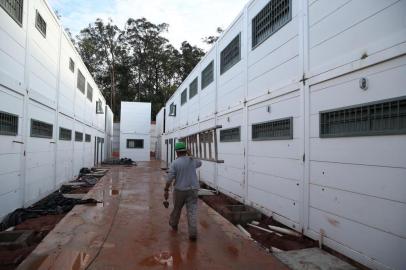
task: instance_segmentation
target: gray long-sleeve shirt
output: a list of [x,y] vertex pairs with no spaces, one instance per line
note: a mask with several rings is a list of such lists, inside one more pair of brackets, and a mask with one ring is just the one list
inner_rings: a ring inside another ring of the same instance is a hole
[[173,161],[168,172],[167,177],[167,182],[171,182],[176,178],[174,188],[177,190],[182,190],[199,189],[199,183],[197,178],[196,169],[202,165],[202,161],[194,159],[187,156],[182,156]]

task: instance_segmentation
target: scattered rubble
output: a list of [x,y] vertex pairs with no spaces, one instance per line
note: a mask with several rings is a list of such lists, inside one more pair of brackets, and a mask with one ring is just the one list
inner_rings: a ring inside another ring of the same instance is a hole
[[123,158],[119,159],[109,159],[101,163],[104,165],[132,165],[136,166],[137,165],[135,161],[134,161],[130,158]]

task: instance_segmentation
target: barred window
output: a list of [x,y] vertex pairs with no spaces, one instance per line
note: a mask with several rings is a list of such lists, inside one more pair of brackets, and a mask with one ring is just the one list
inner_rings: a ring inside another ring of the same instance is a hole
[[36,27],[43,36],[46,37],[46,33],[47,25],[45,21],[38,11],[37,9],[36,14],[36,18],[35,25]]
[[84,75],[80,72],[82,71],[78,70],[77,84],[77,88],[84,94],[85,94],[86,81]]
[[81,132],[75,131],[75,141],[80,142],[84,141],[83,140],[83,133]]
[[103,104],[101,100],[99,99],[100,100],[96,101],[96,114],[104,114],[103,108]]
[[4,10],[5,12],[9,14],[11,18],[15,21],[21,26],[22,26],[23,18],[23,0],[0,0],[0,5]]
[[384,135],[401,134],[406,134],[406,99],[404,96],[403,98],[392,100],[381,101],[345,108],[320,113],[320,137],[324,138],[333,137],[362,136]]
[[213,72],[214,74],[214,61],[211,61],[207,66],[202,72],[201,77],[201,89],[203,89],[207,86],[212,82],[214,81],[214,77]]
[[187,102],[187,89],[184,89],[181,94],[181,106]]
[[30,135],[31,137],[46,138],[50,138],[50,140],[53,136],[53,125],[48,123],[37,120],[31,119],[31,131]]
[[293,118],[291,117],[282,119],[274,120],[267,122],[255,124],[252,125],[252,140],[278,140],[293,139]]
[[224,73],[237,63],[239,62],[241,58],[240,35],[239,33],[221,52],[220,59],[220,74]]
[[240,140],[240,127],[237,127],[233,128],[220,130],[220,142],[239,142]]
[[176,116],[176,105],[173,103],[170,104],[169,116]]
[[0,111],[0,135],[16,136],[18,133],[18,116],[16,115]]
[[189,99],[193,98],[197,93],[198,91],[198,77],[197,77],[190,83],[189,88]]
[[71,141],[72,139],[72,131],[69,129],[64,128],[60,127],[59,132],[59,138],[60,140],[64,140]]
[[73,72],[74,72],[75,64],[73,60],[71,59],[73,58],[69,58],[69,69]]
[[89,134],[85,134],[85,142],[91,142],[91,135]]
[[139,149],[143,149],[144,147],[144,140],[142,139],[127,139],[127,148]]
[[252,48],[254,48],[280,29],[287,23],[291,20],[292,16],[292,4],[291,0],[271,0],[252,20]]
[[92,101],[93,93],[93,88],[89,85],[91,84],[87,83],[87,98],[91,101]]

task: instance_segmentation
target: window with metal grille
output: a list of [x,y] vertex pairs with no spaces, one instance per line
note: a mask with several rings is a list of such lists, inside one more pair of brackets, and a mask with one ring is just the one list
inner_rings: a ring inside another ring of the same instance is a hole
[[96,114],[104,114],[103,105],[102,101],[99,99],[100,100],[96,101]]
[[292,16],[292,0],[271,0],[252,20],[252,48],[254,48],[280,29],[287,23],[291,20]]
[[239,142],[240,140],[240,127],[237,127],[233,128],[220,130],[220,142]]
[[16,115],[0,111],[0,135],[16,136],[18,133],[18,116]]
[[86,81],[84,75],[80,72],[82,71],[78,70],[77,84],[77,88],[84,94],[85,94]]
[[211,61],[203,71],[202,70],[201,77],[201,89],[203,89],[207,86],[212,82],[213,82],[214,78],[213,71],[214,71],[213,66],[214,68],[214,61]]
[[91,135],[89,134],[85,134],[85,142],[91,142]]
[[31,119],[31,132],[30,136],[32,137],[45,138],[52,138],[53,136],[53,125],[48,123],[37,120]]
[[181,94],[181,106],[187,102],[187,89],[184,89]]
[[127,139],[127,148],[143,149],[144,147],[144,140],[142,139]]
[[255,124],[252,125],[252,140],[278,140],[293,139],[293,118],[292,117],[288,118],[281,119]]
[[223,74],[233,66],[240,61],[241,57],[240,46],[240,34],[239,34],[221,51],[220,60],[220,73]]
[[72,138],[72,131],[69,129],[64,128],[60,127],[59,132],[59,140],[63,140],[70,141]]
[[92,101],[93,93],[93,88],[89,85],[91,84],[87,83],[87,98],[91,101]]
[[173,103],[170,104],[169,116],[176,116],[176,105]]
[[71,57],[70,59],[69,57],[69,68],[73,73],[74,71],[75,63],[74,62]]
[[46,37],[46,32],[47,26],[45,21],[37,10],[36,13],[36,21],[35,23],[36,27],[43,36]]
[[16,21],[20,26],[22,26],[23,18],[23,0],[0,0],[0,6],[4,9],[6,13],[8,13],[12,19]]
[[197,77],[190,83],[189,88],[189,99],[193,98],[197,93],[198,91],[198,77]]
[[75,141],[82,142],[83,140],[83,133],[81,132],[75,131]]
[[346,108],[338,109],[332,111],[320,112],[320,138],[338,137],[361,136],[386,135],[401,134],[406,134],[406,97],[398,99],[381,101]]

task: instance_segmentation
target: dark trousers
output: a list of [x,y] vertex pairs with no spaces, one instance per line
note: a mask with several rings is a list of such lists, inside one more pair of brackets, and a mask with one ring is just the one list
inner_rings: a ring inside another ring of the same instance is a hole
[[188,225],[189,236],[197,236],[197,210],[198,190],[185,190],[187,191],[174,190],[173,194],[173,198],[174,208],[170,216],[169,224],[172,226],[177,226],[179,221],[182,209],[185,204],[186,204],[187,213]]

